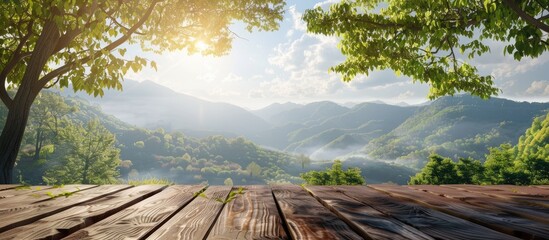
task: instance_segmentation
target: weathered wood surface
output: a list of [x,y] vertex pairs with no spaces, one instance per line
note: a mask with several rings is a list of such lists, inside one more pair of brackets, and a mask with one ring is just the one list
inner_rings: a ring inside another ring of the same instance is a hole
[[[101,197],[95,200],[77,205],[66,210],[21,227],[15,228],[1,234],[3,239],[59,239],[80,229],[91,225],[117,212],[142,200],[160,191],[164,187],[157,185],[147,185],[134,187]],[[66,204],[67,200],[74,201],[71,199],[66,199],[61,204]],[[105,190],[100,187],[91,190]],[[89,196],[94,193],[82,192]],[[103,194],[109,193],[106,189]]]
[[6,184],[4,185],[0,185],[0,191],[3,191],[8,189],[12,189],[17,187],[21,185],[13,184]]
[[186,207],[176,214],[167,222],[158,228],[148,239],[184,240],[203,239],[207,236],[208,232],[218,216],[231,189],[231,187],[225,186],[213,186],[206,189],[204,193],[200,195]]
[[207,239],[224,239],[228,240],[239,239],[288,239],[282,223],[282,219],[278,212],[270,187],[266,186],[249,186],[243,188],[244,194],[240,197],[235,198],[234,200],[226,204]]
[[[215,239],[502,239],[549,239],[549,197],[549,186],[475,186],[469,185],[413,186],[380,185],[358,186],[309,186],[303,187],[292,185],[270,186],[244,186],[243,194],[239,194],[231,201],[226,201],[230,191],[237,191],[238,187],[216,186],[152,186],[106,185],[102,186],[86,185],[69,185],[58,188],[44,186],[16,190],[16,185],[0,186],[0,239]],[[206,198],[197,194],[204,189]]]
[[[457,199],[472,205],[478,206],[485,209],[490,209],[496,211],[501,211],[528,218],[546,223],[549,223],[549,209],[539,205],[539,202],[534,202],[530,200],[532,197],[524,196],[526,197],[521,197],[513,196],[508,199],[497,197],[492,194],[488,194],[492,191],[488,187],[485,192],[482,193],[477,191],[469,191],[461,185],[459,187],[451,185],[445,186],[421,185],[423,186],[410,186],[410,188],[422,190],[449,198]],[[521,200],[529,204],[520,204]],[[544,199],[539,199],[539,201],[549,201]],[[500,197],[504,195],[496,195]]]
[[380,211],[414,227],[423,232],[435,238],[442,239],[492,239],[496,240],[507,239],[517,239],[513,237],[453,216],[404,200],[392,197],[383,192],[365,186],[357,188],[357,187],[342,186],[336,188],[346,195],[373,207]]
[[0,212],[5,211],[12,211],[26,205],[50,199],[54,196],[58,196],[59,194],[72,193],[92,188],[98,186],[92,185],[67,185],[62,187],[49,188],[45,187],[40,190],[31,190],[33,189],[26,190],[22,190],[26,193],[10,197],[0,199]]
[[68,197],[60,196],[62,197],[50,197],[49,199],[20,207],[0,210],[2,217],[0,220],[0,232],[8,230],[12,228],[24,225],[64,210],[77,204],[92,200],[124,189],[131,186],[117,185],[105,185],[86,190],[82,193],[74,193]]
[[379,239],[433,239],[433,238],[408,225],[407,225],[380,212],[373,208],[347,196],[339,193],[335,188],[328,186],[308,186],[307,189],[325,206],[334,212],[358,233],[364,238]]
[[66,239],[129,239],[127,238],[137,239],[142,238],[151,233],[159,226],[194,198],[195,193],[203,188],[202,186],[171,186],[161,192],[163,194],[157,194],[125,209],[95,224],[69,235]]
[[30,192],[34,192],[46,189],[51,189],[51,187],[49,186],[28,186],[20,187],[22,186],[12,185],[16,187],[8,188],[6,188],[2,190],[0,190],[0,199],[2,199],[16,196],[21,195],[29,194]]
[[275,186],[272,190],[278,204],[285,219],[290,234],[293,239],[364,239],[356,233],[344,222],[328,209],[321,204],[313,197],[308,194],[305,190],[298,186]]
[[407,187],[391,185],[373,185],[372,188],[386,192],[390,195],[419,203],[427,207],[435,209],[448,214],[462,218],[467,220],[493,229],[502,232],[518,237],[532,239],[549,239],[549,231],[547,231],[547,225],[506,213],[498,209],[489,209],[467,204],[466,202],[455,199],[449,199],[443,196],[431,194],[427,195],[423,192],[418,190],[414,191]]

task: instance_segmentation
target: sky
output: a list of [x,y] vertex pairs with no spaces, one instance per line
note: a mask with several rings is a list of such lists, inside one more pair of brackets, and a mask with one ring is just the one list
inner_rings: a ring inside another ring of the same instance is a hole
[[[275,102],[282,103],[288,102],[303,103],[328,100],[344,104],[378,100],[393,104],[401,103],[416,104],[427,101],[428,84],[412,83],[411,79],[403,76],[397,77],[392,70],[376,71],[367,76],[360,76],[348,83],[343,82],[338,74],[328,72],[329,67],[342,62],[345,58],[337,48],[338,38],[306,33],[306,25],[301,19],[302,12],[317,5],[326,6],[338,0],[317,1],[313,0],[288,0],[284,19],[280,24],[280,30],[273,32],[255,32],[249,33],[236,23],[230,28],[241,37],[233,40],[233,48],[229,54],[221,57],[207,57],[196,55],[189,56],[183,52],[169,52],[158,55],[147,53],[146,57],[157,62],[158,70],[147,68],[138,73],[129,72],[125,78],[140,81],[149,80],[170,88],[175,91],[210,101],[231,103],[249,109],[259,109]],[[489,42],[491,53],[469,61],[478,68],[481,74],[494,76],[496,86],[504,91],[498,96],[515,100],[549,102],[549,52],[535,59],[525,58],[519,62],[503,54],[504,42]]]

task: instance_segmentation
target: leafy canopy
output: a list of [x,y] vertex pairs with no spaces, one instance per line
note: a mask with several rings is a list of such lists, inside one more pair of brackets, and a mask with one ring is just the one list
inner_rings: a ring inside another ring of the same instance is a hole
[[500,91],[494,86],[493,77],[479,75],[477,68],[467,62],[471,59],[491,51],[485,40],[492,40],[508,42],[503,53],[512,54],[517,61],[525,57],[537,57],[549,49],[548,32],[549,34],[549,0],[529,1],[505,0],[501,1],[485,0],[416,0],[412,1],[402,0],[383,1],[379,0],[344,0],[339,3],[334,4],[328,9],[317,8],[306,11],[303,18],[307,23],[308,31],[313,33],[336,36],[340,39],[339,48],[346,57],[344,62],[330,69],[342,74],[345,81],[349,81],[359,74],[368,74],[374,70],[393,69],[396,73],[408,76],[417,81],[430,84],[430,99],[463,91],[485,98],[496,94]]
[[429,157],[429,161],[423,169],[409,180],[409,184],[513,184],[517,185],[540,184],[545,184],[549,183],[549,158],[548,151],[549,147],[547,135],[549,124],[549,115],[537,118],[533,122],[531,127],[527,129],[524,135],[519,138],[519,142],[515,147],[508,143],[502,144],[498,147],[489,148],[489,152],[483,165],[479,160],[466,159],[460,158],[458,162],[454,163],[450,158],[444,158],[438,155],[433,154]]
[[[248,31],[257,30],[274,30],[278,28],[278,23],[282,18],[284,0],[216,0],[212,1],[192,0],[153,0],[131,1],[107,0],[102,1],[90,0],[72,0],[26,1],[8,0],[0,4],[0,71],[1,90],[0,95],[8,107],[11,101],[4,88],[4,82],[15,88],[22,84],[23,75],[27,68],[28,60],[42,46],[36,45],[39,37],[49,31],[55,32],[52,41],[57,41],[52,52],[41,52],[47,63],[41,71],[39,81],[32,83],[35,89],[48,88],[58,83],[60,87],[67,87],[71,83],[75,91],[85,91],[96,96],[104,94],[102,88],[112,88],[121,89],[121,80],[128,70],[138,71],[147,65],[155,69],[157,64],[142,57],[126,55],[128,45],[121,45],[125,43],[139,45],[142,50],[160,53],[164,51],[184,50],[190,53],[197,53],[219,55],[227,53],[234,35],[228,26],[237,21],[243,23]],[[203,45],[209,46],[203,49]]]
[[115,147],[116,140],[114,134],[110,133],[97,119],[89,121],[86,125],[76,124],[70,125],[63,129],[60,134],[62,141],[61,158],[57,166],[50,168],[46,173],[44,177],[44,181],[50,184],[55,183],[111,184],[116,183],[119,173],[117,168],[120,163],[120,149]]
[[345,171],[342,168],[342,162],[339,160],[335,160],[333,164],[331,169],[327,169],[324,171],[311,171],[304,173],[300,175],[303,180],[308,184],[315,185],[362,185],[366,183],[363,177],[362,177],[360,168],[350,168]]

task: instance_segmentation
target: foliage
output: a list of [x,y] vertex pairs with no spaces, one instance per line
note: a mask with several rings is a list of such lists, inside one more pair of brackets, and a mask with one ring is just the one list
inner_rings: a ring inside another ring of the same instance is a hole
[[520,137],[517,146],[517,156],[523,159],[526,159],[530,157],[534,157],[540,159],[544,159],[549,161],[549,112],[546,116],[542,117],[535,118],[533,122],[531,127],[526,131],[525,135]]
[[439,98],[427,106],[418,108],[417,112],[391,131],[384,135],[369,142],[365,149],[366,153],[374,159],[398,159],[399,163],[421,169],[426,163],[431,152],[450,157],[457,160],[460,156],[476,159],[483,159],[489,152],[487,148],[505,143],[511,143],[516,144],[521,135],[525,132],[532,123],[532,118],[541,115],[547,115],[545,111],[549,108],[549,104],[541,103],[514,102],[509,100],[495,98],[485,100],[467,95],[459,95],[459,96]]
[[484,167],[480,161],[469,158],[459,158],[459,160],[455,166],[458,182],[464,184],[481,184],[484,178],[483,174],[484,172]]
[[[243,195],[245,193],[243,187],[240,187],[236,190],[231,190],[231,191],[228,196],[224,199],[220,198],[215,198],[214,200],[223,204],[228,203],[232,201],[238,197],[239,195]],[[202,190],[194,194],[195,196],[202,197],[208,199],[212,199],[205,194],[205,189]]]
[[121,151],[115,145],[115,139],[114,135],[101,125],[97,119],[89,122],[84,126],[78,124],[66,126],[61,133],[61,139],[64,147],[61,151],[62,156],[57,166],[50,168],[46,173],[43,180],[50,183],[72,183],[95,184],[105,184],[117,182],[116,178],[119,174],[117,168],[120,163],[119,155]]
[[[52,31],[56,32],[50,41],[57,43],[53,51],[42,53],[48,62],[40,80],[34,84],[58,84],[62,87],[70,86],[76,91],[82,90],[95,95],[103,95],[102,87],[122,89],[120,83],[123,75],[130,69],[136,72],[146,65],[156,68],[156,64],[138,56],[132,58],[125,56],[127,49],[122,43],[138,44],[142,50],[155,52],[181,50],[183,49],[190,53],[225,54],[230,48],[233,35],[228,26],[234,21],[241,21],[250,32],[255,29],[264,30],[273,30],[278,28],[277,22],[281,20],[284,4],[282,0],[240,1],[160,1],[156,0],[123,2],[119,1],[6,1],[1,5],[0,26],[4,31],[1,37],[5,51],[0,51],[0,68],[9,72],[10,76],[6,82],[12,86],[16,86],[22,83],[22,73],[26,70],[30,63],[26,61],[17,61],[14,69],[10,69],[7,61],[13,57],[25,58],[33,49],[40,50],[37,44],[41,32]],[[202,49],[196,46],[201,42],[205,43],[209,49]],[[17,49],[20,44],[23,49]]]
[[261,167],[257,164],[255,162],[251,162],[246,168],[247,172],[251,175],[249,176],[258,176],[261,172]]
[[456,165],[450,158],[444,158],[436,154],[432,154],[429,158],[429,161],[424,168],[420,172],[410,179],[410,184],[452,184],[459,183],[458,175],[455,169]]
[[456,164],[449,158],[444,159],[437,155],[432,155],[428,164],[415,176],[410,179],[409,184],[453,184],[457,183],[464,184],[512,184],[517,185],[540,184],[549,184],[549,160],[546,155],[547,151],[547,143],[544,134],[549,122],[549,116],[544,119],[536,118],[533,122],[531,128],[527,129],[524,135],[520,137],[519,143],[516,147],[509,144],[502,144],[498,147],[489,148],[489,152],[483,165],[478,160],[466,159],[460,158],[459,162]]
[[[58,94],[50,92],[44,92],[39,95],[31,108],[30,118],[25,131],[25,135],[23,139],[23,148],[21,148],[17,164],[17,169],[19,172],[20,181],[27,181],[36,182],[40,181],[45,170],[45,166],[55,152],[56,146],[59,140],[58,136],[61,129],[72,121],[68,118],[79,109],[75,106],[72,106],[66,103],[62,97]],[[22,179],[23,174],[26,178]]]
[[361,170],[358,168],[348,168],[346,171],[342,170],[342,162],[339,160],[335,160],[330,170],[328,167],[325,171],[311,171],[304,173],[300,175],[303,180],[308,184],[315,185],[361,185],[365,184],[365,180],[361,175]]
[[503,144],[496,148],[490,148],[490,152],[487,156],[484,164],[485,168],[485,174],[487,182],[495,184],[512,184],[512,178],[514,170],[513,167],[514,166],[513,162],[514,158],[513,153],[513,146],[509,144]]
[[233,180],[231,178],[227,178],[226,180],[225,178],[224,185],[227,186],[233,186],[234,184],[233,185]]
[[[51,0],[53,1],[4,1],[0,6],[0,93],[0,99],[9,111],[0,138],[0,183],[9,183],[13,181],[13,170],[21,144],[29,114],[31,104],[42,89],[57,86],[61,88],[71,87],[75,91],[84,91],[95,96],[102,96],[105,88],[122,90],[122,77],[130,70],[137,72],[146,66],[156,69],[156,63],[141,56],[125,56],[130,45],[138,45],[142,51],[160,53],[166,51],[182,50],[190,54],[197,53],[213,55],[226,54],[230,48],[234,33],[228,27],[235,21],[242,23],[248,31],[257,30],[276,30],[282,17],[285,5],[283,0],[251,0],[189,1],[164,0],[124,1],[94,1],[90,0],[74,1]],[[16,94],[10,96],[6,90],[16,88]],[[201,50],[201,44],[208,47]]]
[[345,81],[349,81],[359,74],[368,74],[377,69],[393,69],[396,73],[412,77],[416,81],[427,83],[431,86],[429,95],[431,99],[446,95],[452,95],[463,91],[485,98],[498,93],[498,89],[494,85],[493,76],[480,76],[477,69],[466,61],[491,51],[486,41],[493,40],[510,42],[504,49],[504,53],[512,54],[517,61],[525,57],[537,57],[549,49],[547,33],[549,33],[549,16],[546,11],[547,1],[527,1],[457,0],[439,1],[435,0],[403,1],[394,0],[386,1],[356,1],[344,0],[334,4],[328,9],[317,8],[306,11],[303,18],[307,23],[308,31],[324,35],[337,36],[340,40],[338,47],[347,58],[344,62],[330,69],[342,74]]

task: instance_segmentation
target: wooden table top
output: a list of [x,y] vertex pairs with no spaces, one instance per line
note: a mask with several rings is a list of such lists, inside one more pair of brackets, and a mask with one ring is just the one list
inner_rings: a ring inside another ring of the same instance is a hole
[[221,186],[175,185],[170,186],[148,185],[139,186],[121,185],[67,185],[59,187],[45,186],[22,187],[15,185],[0,185],[0,239],[223,239],[499,239],[549,239],[549,186],[527,186],[423,185],[407,186],[385,185],[349,186],[300,186],[292,185],[231,187]]

